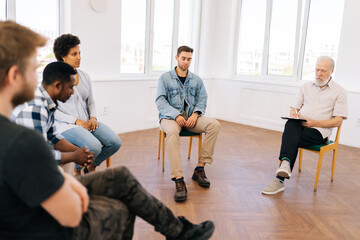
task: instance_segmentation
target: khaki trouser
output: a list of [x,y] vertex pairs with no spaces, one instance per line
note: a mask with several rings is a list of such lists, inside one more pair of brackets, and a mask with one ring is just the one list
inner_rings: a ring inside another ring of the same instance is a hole
[[[184,176],[182,170],[180,150],[180,138],[179,134],[182,128],[179,126],[175,120],[162,119],[160,125],[161,129],[165,132],[166,136],[166,141],[170,163],[170,175],[172,179],[178,177]],[[211,164],[213,160],[213,156],[215,143],[219,132],[220,124],[216,119],[209,118],[202,116],[197,119],[196,125],[192,128],[184,128],[185,130],[197,133],[204,133],[203,141],[198,162]]]

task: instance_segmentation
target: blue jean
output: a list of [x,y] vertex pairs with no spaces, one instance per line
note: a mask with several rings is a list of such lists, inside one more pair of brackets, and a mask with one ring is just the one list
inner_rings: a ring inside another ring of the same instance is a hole
[[[94,160],[93,164],[98,166],[105,160],[111,156],[118,151],[121,145],[121,141],[118,135],[113,132],[108,126],[98,121],[98,128],[91,132],[82,127],[76,127],[68,130],[62,133],[65,139],[71,143],[79,147],[88,147],[89,151],[94,152]],[[81,167],[77,164],[75,164],[76,169],[81,170]]]

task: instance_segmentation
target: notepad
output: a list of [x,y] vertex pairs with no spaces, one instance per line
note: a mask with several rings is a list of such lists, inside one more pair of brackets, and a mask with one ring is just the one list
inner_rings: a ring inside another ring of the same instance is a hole
[[280,117],[283,119],[289,120],[293,120],[302,122],[306,122],[308,120],[304,119],[297,118],[287,117]]

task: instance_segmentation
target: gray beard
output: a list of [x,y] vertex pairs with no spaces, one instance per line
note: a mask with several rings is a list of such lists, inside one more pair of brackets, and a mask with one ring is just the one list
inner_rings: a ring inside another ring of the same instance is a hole
[[328,76],[330,77],[326,79],[322,79],[322,81],[321,81],[317,79],[315,81],[315,85],[319,87],[323,87],[324,86],[328,83],[331,78],[331,76]]

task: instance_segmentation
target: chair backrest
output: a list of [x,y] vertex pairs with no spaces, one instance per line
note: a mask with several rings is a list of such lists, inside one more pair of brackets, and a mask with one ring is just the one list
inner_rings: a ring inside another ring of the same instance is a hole
[[337,131],[334,143],[338,144],[339,142],[339,138],[340,136],[341,124],[338,128],[337,126]]

